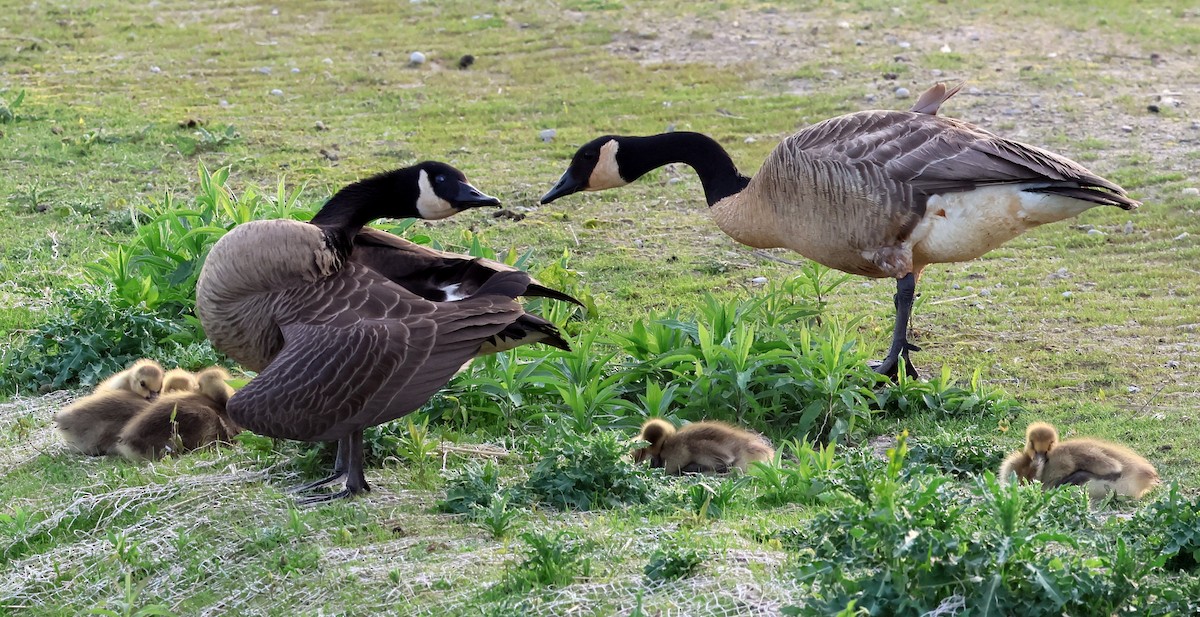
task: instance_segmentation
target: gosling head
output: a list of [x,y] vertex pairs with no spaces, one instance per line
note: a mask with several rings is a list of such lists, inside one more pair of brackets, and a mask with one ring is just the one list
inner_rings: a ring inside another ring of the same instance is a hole
[[155,363],[139,363],[131,369],[128,377],[129,387],[132,392],[143,398],[151,400],[157,397],[162,389],[164,373],[161,367]]
[[636,464],[649,460],[651,468],[662,468],[664,464],[662,456],[663,447],[667,439],[676,433],[675,426],[661,419],[651,419],[644,424],[638,438],[649,443],[647,447],[634,450],[633,457]]
[[539,200],[544,205],[561,197],[582,191],[595,191],[621,187],[637,179],[637,176],[627,178],[621,174],[621,160],[628,157],[621,153],[621,143],[631,138],[607,135],[595,139],[580,147],[573,157],[569,166],[554,187]]
[[1058,442],[1058,435],[1056,430],[1051,424],[1036,422],[1029,425],[1026,432],[1026,443],[1025,454],[1039,467],[1045,464],[1049,453]]
[[383,173],[351,184],[338,191],[311,220],[312,224],[338,226],[359,226],[377,218],[419,218],[432,220],[445,218],[467,209],[485,206],[500,207],[500,200],[483,193],[468,182],[463,172],[448,164],[434,161],[425,161],[412,166]]

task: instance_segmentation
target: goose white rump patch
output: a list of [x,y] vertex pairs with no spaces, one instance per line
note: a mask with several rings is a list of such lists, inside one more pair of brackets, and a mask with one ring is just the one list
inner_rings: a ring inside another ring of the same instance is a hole
[[1054,194],[1030,192],[1024,189],[1041,187],[1045,184],[1028,183],[1024,184],[988,186],[965,192],[936,195],[929,198],[924,217],[908,238],[914,254],[914,262],[921,264],[967,261],[982,255],[1036,226],[1072,217],[1098,204]]

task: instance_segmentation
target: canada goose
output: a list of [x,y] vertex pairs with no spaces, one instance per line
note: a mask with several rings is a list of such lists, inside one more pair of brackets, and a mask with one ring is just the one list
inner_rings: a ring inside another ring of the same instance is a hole
[[893,377],[903,357],[908,375],[917,376],[907,354],[917,348],[906,340],[916,281],[927,264],[966,261],[980,256],[1033,227],[1069,218],[1097,205],[1114,205],[1130,211],[1140,205],[1119,186],[1056,154],[994,135],[968,123],[935,115],[939,106],[958,91],[939,84],[924,93],[910,111],[863,111],[828,119],[793,134],[776,147],[752,179],[740,174],[726,151],[714,140],[700,133],[676,132],[644,137],[602,136],[581,147],[556,185],[540,199],[545,204],[572,193],[622,187],[661,165],[682,162],[696,169],[716,224],[736,241],[757,248],[787,248],[831,268],[868,277],[897,279],[896,318],[890,351],[874,370]]
[[638,438],[651,444],[634,452],[635,463],[649,460],[652,467],[665,469],[666,473],[675,475],[700,472],[724,473],[735,467],[745,472],[750,462],[772,460],[775,452],[756,435],[721,422],[709,421],[691,423],[678,430],[667,421],[655,418],[644,423]]
[[461,171],[443,163],[425,162],[351,184],[334,195],[308,224],[290,220],[254,221],[237,226],[219,240],[210,251],[198,281],[196,311],[212,344],[258,375],[229,400],[227,414],[242,427],[267,436],[308,441],[339,441],[334,475],[296,489],[310,490],[345,481],[344,491],[302,499],[307,505],[370,490],[363,473],[362,429],[403,416],[418,408],[473,356],[538,341],[565,349],[569,347],[552,323],[525,313],[514,298],[522,294],[574,299],[533,282],[526,273],[489,261],[456,256],[416,246],[397,237],[363,227],[378,217],[442,218],[471,207],[499,205],[499,201],[470,186]]
[[162,386],[164,374],[162,367],[155,360],[145,359],[139,359],[123,370],[108,377],[97,387],[97,391],[106,390],[123,390],[131,392],[145,399],[151,399],[158,395]]
[[1046,489],[1068,484],[1085,486],[1092,499],[1099,499],[1112,492],[1134,498],[1140,498],[1160,481],[1154,466],[1127,447],[1110,442],[1089,438],[1077,438],[1060,442],[1056,428],[1047,423],[1035,422],[1028,427],[1025,453],[1032,459],[1036,477]]
[[224,382],[229,376],[222,368],[212,367],[197,374],[195,378],[196,389],[166,393],[133,416],[120,432],[115,448],[119,454],[130,460],[156,459],[171,449],[172,441],[176,439],[181,452],[191,451],[217,441],[227,441],[239,431],[226,417],[225,407],[234,390]]
[[87,455],[98,456],[115,452],[114,446],[123,427],[129,420],[150,404],[144,397],[128,390],[108,388],[98,390],[64,408],[55,414],[56,431],[62,440],[75,449]]
[[192,373],[183,369],[175,368],[166,372],[163,378],[162,383],[161,394],[166,394],[172,392],[189,392],[196,391],[198,387],[196,376]]

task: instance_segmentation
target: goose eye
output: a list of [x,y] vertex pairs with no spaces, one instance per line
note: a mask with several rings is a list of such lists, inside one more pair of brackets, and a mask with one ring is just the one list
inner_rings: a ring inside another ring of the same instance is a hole
[[583,153],[583,158],[586,160],[592,160],[596,158],[597,158],[597,152],[588,151]]
[[446,179],[444,175],[439,175],[435,177],[435,182],[440,184],[445,182]]

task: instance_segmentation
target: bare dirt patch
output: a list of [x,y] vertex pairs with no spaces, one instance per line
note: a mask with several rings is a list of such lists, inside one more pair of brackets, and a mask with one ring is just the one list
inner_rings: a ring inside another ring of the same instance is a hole
[[[1194,50],[1150,48],[1121,33],[1095,30],[1080,31],[1045,22],[967,23],[950,26],[891,25],[888,16],[866,13],[740,9],[709,16],[667,16],[645,13],[632,15],[607,49],[645,65],[699,63],[747,70],[747,94],[763,87],[802,96],[824,89],[860,85],[862,108],[907,108],[923,90],[938,81],[967,81],[964,90],[943,112],[978,124],[1006,137],[1042,145],[1088,141],[1098,147],[1092,158],[1101,162],[1121,152],[1145,155],[1158,170],[1194,173],[1195,161],[1187,157],[1200,145],[1200,122],[1193,119],[1200,96],[1200,83]],[[895,95],[900,86],[910,91],[906,99]],[[1104,170],[1108,163],[1087,161],[1089,165]],[[877,69],[886,65],[901,67],[901,71]],[[1070,155],[1075,148],[1054,146]]]

